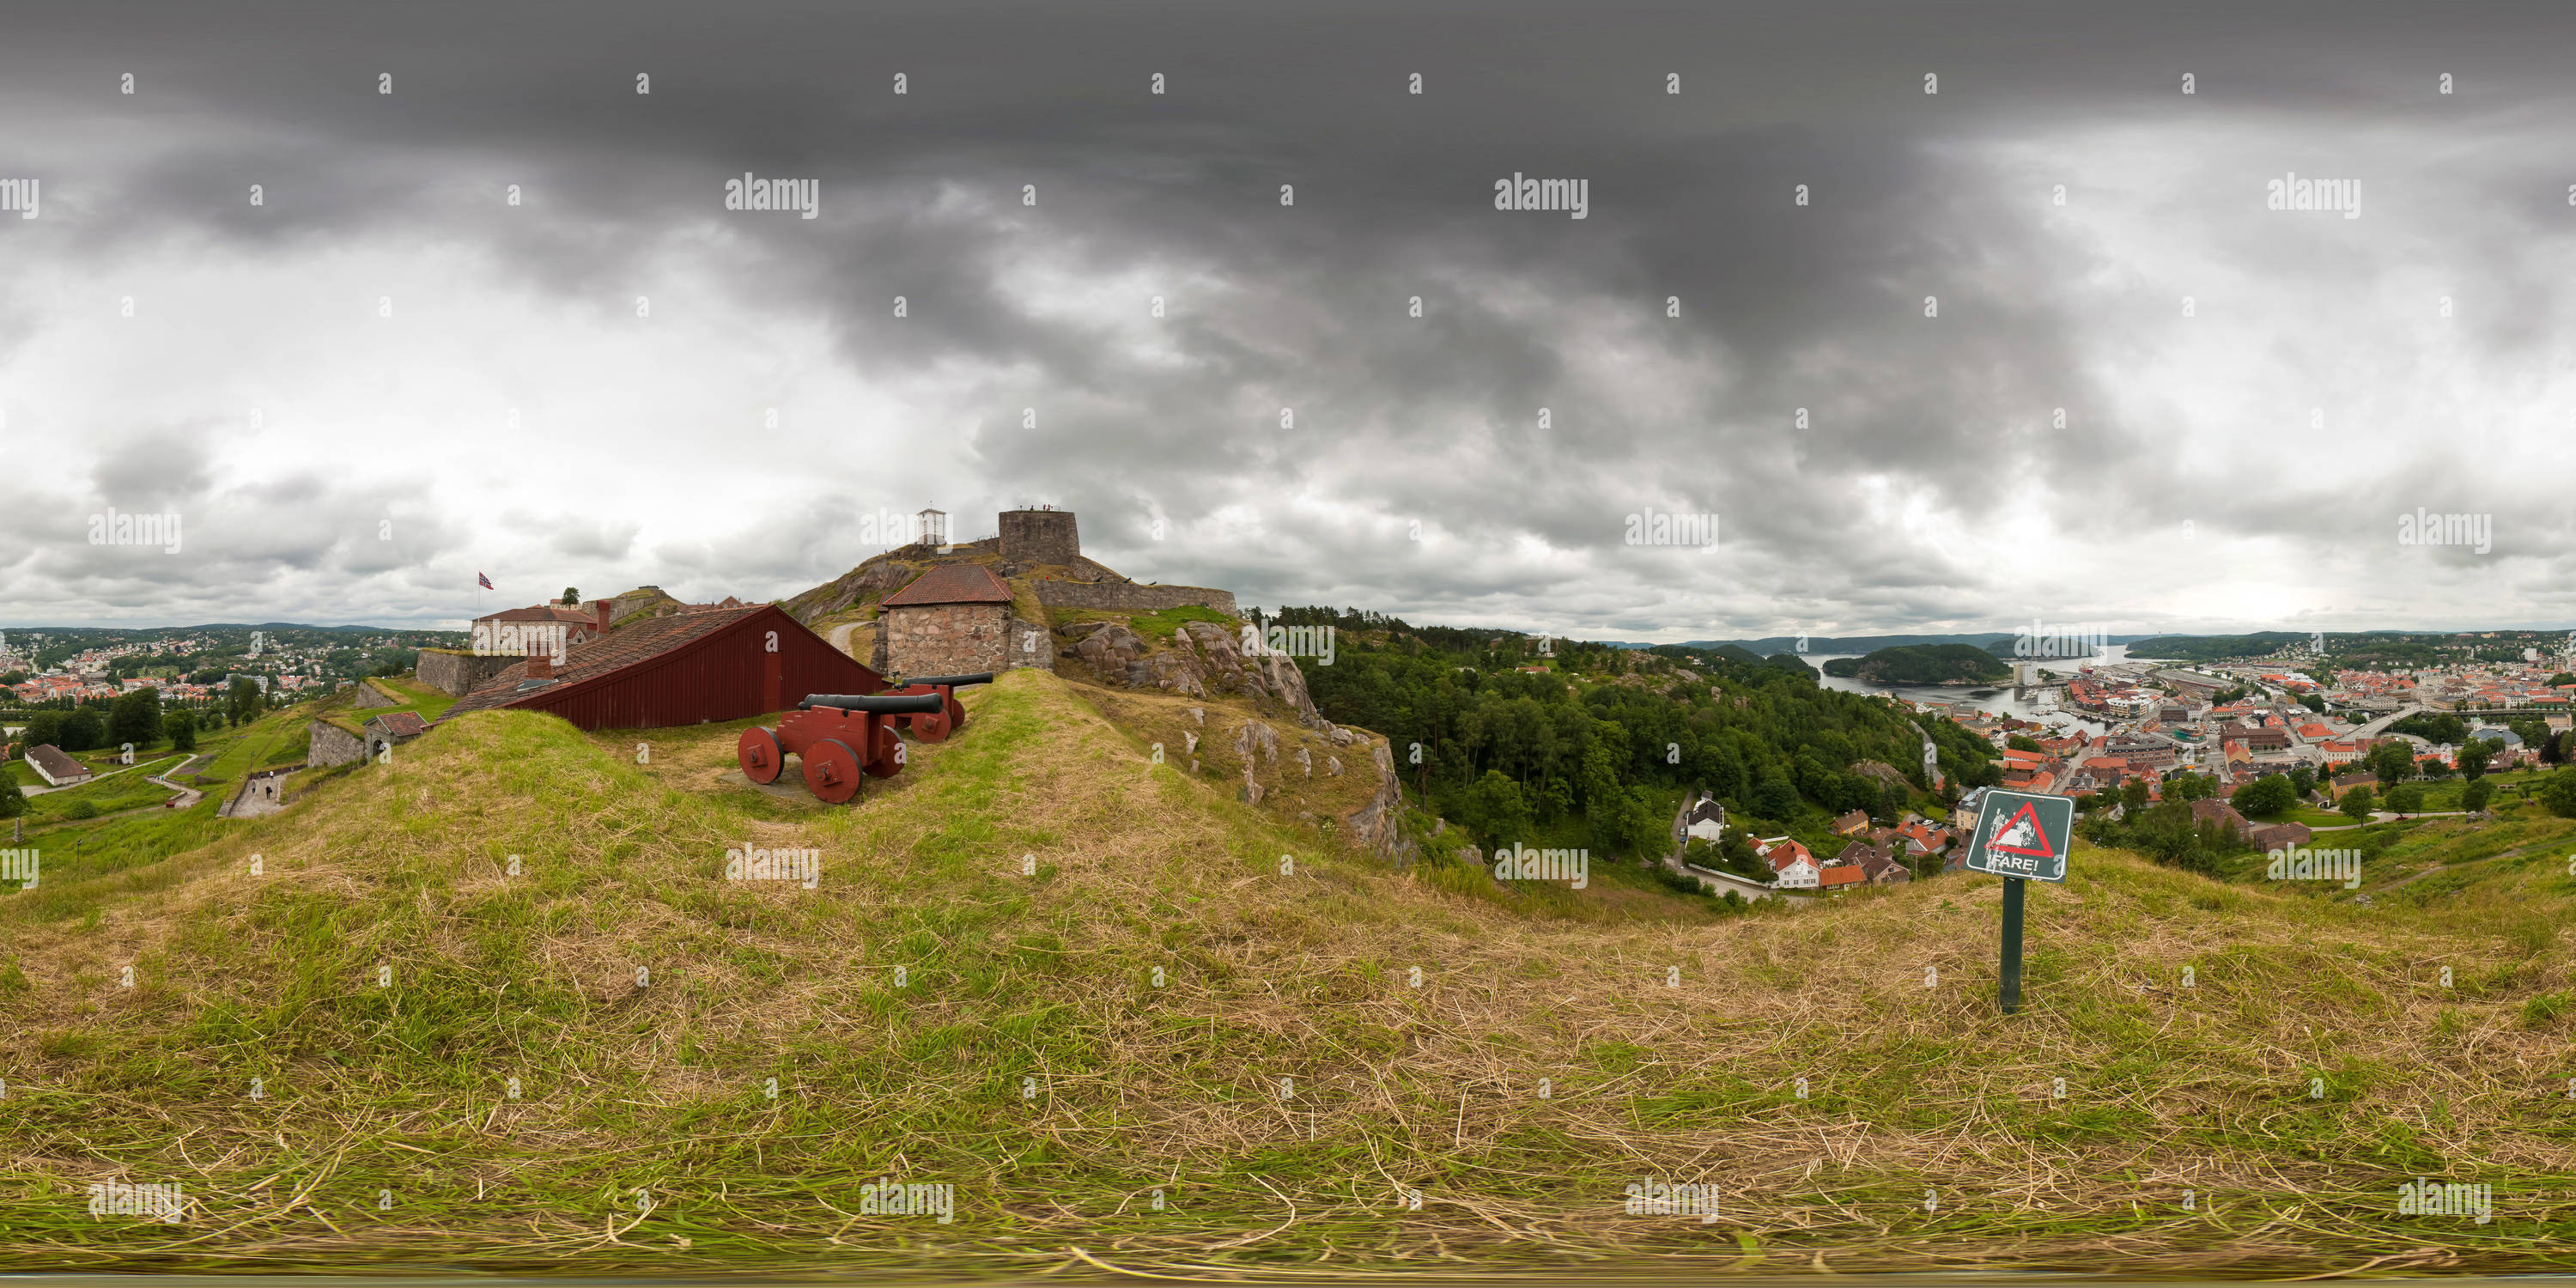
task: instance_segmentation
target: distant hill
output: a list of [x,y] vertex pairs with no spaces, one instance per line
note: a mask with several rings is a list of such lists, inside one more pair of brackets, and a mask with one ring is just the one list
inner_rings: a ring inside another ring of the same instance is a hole
[[1900,646],[1880,649],[1858,658],[1839,658],[1824,663],[1825,674],[1880,684],[1994,683],[2011,677],[2011,668],[1982,648],[1964,643]]
[[2308,634],[2296,632],[2261,632],[2252,634],[2195,636],[2175,635],[2143,638],[2131,644],[2127,653],[2130,658],[2202,661],[2265,656],[2291,644],[2305,644],[2313,638]]

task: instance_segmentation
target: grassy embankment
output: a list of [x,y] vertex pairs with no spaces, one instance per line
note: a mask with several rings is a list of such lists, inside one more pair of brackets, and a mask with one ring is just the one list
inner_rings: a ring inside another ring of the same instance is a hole
[[[965,1269],[1574,1265],[1641,1258],[1691,1270],[1899,1267],[2566,1267],[2576,1230],[2567,1018],[2532,1002],[2570,989],[2564,918],[2576,882],[2539,870],[2423,905],[2369,907],[2214,881],[2080,848],[2068,883],[2033,893],[2027,1010],[1993,1010],[1998,882],[1952,875],[1791,915],[1711,917],[1686,900],[1608,915],[1567,891],[1513,893],[1459,870],[1393,873],[1163,763],[1056,678],[1022,671],[966,696],[976,722],[849,809],[724,786],[737,725],[654,732],[652,765],[633,764],[632,735],[588,737],[532,713],[480,714],[200,848],[2,901],[0,1259],[19,1266],[281,1268],[365,1262],[628,1272],[912,1266]],[[195,1213],[184,1227],[88,1219],[82,1185],[109,1177],[184,1183]],[[2413,1174],[2492,1183],[2495,1222],[2395,1216],[2395,1185]],[[955,1185],[957,1221],[860,1215],[859,1186],[880,1175]],[[1622,1215],[1623,1186],[1647,1177],[1718,1185],[1719,1220]],[[819,849],[821,888],[724,881],[725,848]]]

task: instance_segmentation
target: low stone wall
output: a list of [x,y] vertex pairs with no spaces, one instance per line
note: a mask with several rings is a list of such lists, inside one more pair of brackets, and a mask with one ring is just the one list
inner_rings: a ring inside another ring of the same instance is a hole
[[309,725],[307,766],[330,766],[353,762],[366,758],[366,744],[363,738],[327,721],[315,720]]
[[1077,582],[1043,579],[1033,583],[1040,605],[1050,608],[1068,608],[1126,612],[1153,612],[1186,605],[1204,606],[1233,616],[1238,614],[1235,598],[1230,591],[1201,587],[1148,585],[1131,582]]
[[358,708],[376,708],[397,705],[397,701],[364,679],[360,679],[352,687],[351,705]]
[[[419,653],[417,673],[422,683],[454,697],[462,697],[487,683],[508,667],[523,659],[512,656],[478,656],[467,653],[424,649]],[[375,703],[363,705],[389,705]]]

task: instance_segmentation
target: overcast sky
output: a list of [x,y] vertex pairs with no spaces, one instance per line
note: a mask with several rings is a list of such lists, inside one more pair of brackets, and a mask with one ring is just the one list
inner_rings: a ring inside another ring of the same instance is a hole
[[[1248,604],[1332,602],[1436,621],[1640,640],[2003,629],[2032,620],[2113,631],[2576,624],[2576,84],[2564,5],[2067,5],[1169,4],[465,5],[10,5],[0,29],[0,178],[37,180],[37,210],[0,216],[0,624],[169,625],[217,620],[451,626],[485,609],[656,583],[688,600],[790,596],[886,547],[872,520],[936,505],[969,538],[1021,503],[1076,510],[1087,554],[1138,579],[1226,586]],[[1495,209],[1496,179],[1582,179],[1586,214]],[[109,509],[181,516],[180,550],[90,542]],[[726,180],[811,180],[816,213],[727,210]],[[1715,515],[1715,548],[1629,545],[1630,515]],[[2406,544],[2400,514],[2482,515],[2487,549]],[[2350,212],[2267,209],[2268,181],[2338,181]]]

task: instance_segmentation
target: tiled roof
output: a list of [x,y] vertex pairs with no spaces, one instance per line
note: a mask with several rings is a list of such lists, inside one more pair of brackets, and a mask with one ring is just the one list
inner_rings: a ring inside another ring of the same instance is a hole
[[1861,884],[1868,876],[1858,864],[1825,867],[1819,871],[1819,885],[1824,888]]
[[[657,656],[768,608],[765,604],[741,608],[640,619],[602,637],[571,648],[554,676],[557,684],[588,680]],[[527,679],[527,662],[514,663],[449,708],[440,724],[473,711],[503,707],[522,696],[521,682]]]
[[44,770],[47,777],[57,780],[93,774],[88,767],[77,762],[53,745],[47,744],[29,748],[24,758]]
[[418,713],[406,711],[391,713],[373,718],[368,723],[382,725],[385,731],[397,737],[411,737],[426,731],[427,724]]
[[904,588],[880,601],[880,607],[966,603],[1009,603],[1013,598],[1007,584],[981,564],[948,564],[933,568]]

